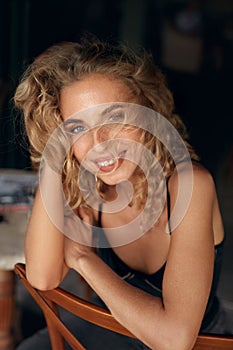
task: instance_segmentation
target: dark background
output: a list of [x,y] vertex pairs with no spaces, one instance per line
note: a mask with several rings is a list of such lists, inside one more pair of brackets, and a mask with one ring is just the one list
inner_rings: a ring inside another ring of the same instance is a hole
[[[22,128],[20,117],[13,109],[12,97],[20,75],[33,58],[53,43],[65,40],[78,40],[81,34],[86,31],[91,32],[101,38],[114,41],[123,41],[134,48],[142,46],[149,50],[153,53],[155,60],[167,76],[168,83],[174,95],[176,106],[176,110],[186,122],[193,144],[199,153],[203,162],[213,173],[217,171],[219,164],[225,163],[228,170],[232,162],[232,132],[231,128],[233,111],[232,102],[232,89],[233,25],[233,0],[204,0],[200,1],[178,0],[120,0],[116,1],[102,0],[0,0],[0,168],[25,168],[30,167],[27,145],[22,135]],[[172,41],[173,45],[168,44],[171,52],[167,54],[169,58],[169,65],[164,55],[167,37],[164,29],[165,23],[169,23],[173,31],[191,41],[191,47],[183,47],[184,54],[173,54],[171,46],[179,47],[179,43]],[[193,40],[198,40],[202,47],[198,56],[200,62],[195,69],[187,69],[186,64],[189,58],[185,59],[185,51],[194,57],[196,52],[192,45]],[[186,9],[186,23],[178,20]],[[191,12],[195,17],[187,17],[190,12],[190,2],[192,7]]]
[[[157,63],[165,73],[176,102],[176,110],[186,122],[192,142],[204,163],[215,177],[226,231],[226,244],[219,290],[219,295],[233,315],[233,288],[232,277],[233,269],[232,256],[233,238],[231,234],[233,227],[232,215],[233,145],[232,138],[233,96],[232,92],[233,80],[233,0],[114,0],[0,0],[0,168],[9,168],[30,169],[27,141],[23,136],[21,117],[14,111],[12,98],[20,76],[26,67],[35,57],[52,44],[65,40],[78,40],[83,33],[88,31],[103,39],[114,41],[123,41],[135,49],[142,46],[151,51]],[[28,336],[37,326],[33,312],[28,310],[28,298],[21,292],[20,304],[25,315],[22,322],[23,336]],[[169,26],[170,33],[166,32]]]

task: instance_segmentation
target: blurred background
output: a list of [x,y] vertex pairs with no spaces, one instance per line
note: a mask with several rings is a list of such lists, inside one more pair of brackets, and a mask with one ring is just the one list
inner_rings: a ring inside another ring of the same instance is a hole
[[12,97],[20,75],[33,58],[53,43],[65,40],[77,40],[86,31],[91,32],[101,38],[113,41],[122,41],[136,49],[141,45],[153,53],[155,60],[167,76],[169,85],[174,95],[177,111],[185,121],[189,130],[192,142],[201,156],[202,160],[214,173],[218,164],[224,160],[232,161],[232,137],[231,124],[233,109],[231,98],[232,94],[233,48],[233,0],[123,0],[113,1],[103,0],[0,0],[0,167],[17,168],[24,168],[30,166],[27,150],[27,145],[22,137],[22,125],[12,106]]
[[124,42],[135,50],[142,46],[152,53],[156,62],[166,75],[168,84],[174,95],[176,110],[186,123],[192,143],[199,154],[203,163],[212,173],[215,179],[226,231],[226,249],[219,293],[233,313],[233,236],[232,204],[233,194],[233,140],[232,136],[233,100],[232,90],[233,74],[233,0],[119,0],[115,1],[103,0],[0,0],[0,168],[30,169],[27,140],[24,135],[21,117],[14,111],[12,98],[20,77],[28,64],[39,54],[52,44],[66,40],[73,41],[78,40],[83,33],[90,32],[102,39]]

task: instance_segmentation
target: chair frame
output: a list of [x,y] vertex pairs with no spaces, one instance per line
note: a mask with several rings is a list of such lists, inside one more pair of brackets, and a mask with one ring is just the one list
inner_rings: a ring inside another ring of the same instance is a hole
[[[41,291],[31,286],[26,277],[25,264],[17,263],[14,270],[30,294],[41,308],[43,312],[47,325],[50,337],[51,345],[53,350],[65,350],[65,346],[64,339],[68,342],[72,349],[77,350],[86,350],[83,346],[73,334],[68,329],[64,324],[59,317],[59,312],[58,307],[61,307],[89,322],[112,331],[134,338],[137,338],[120,324],[114,318],[108,310],[93,304],[59,287],[48,291]],[[223,336],[224,335],[200,334],[198,337],[193,350],[233,350],[233,335]]]

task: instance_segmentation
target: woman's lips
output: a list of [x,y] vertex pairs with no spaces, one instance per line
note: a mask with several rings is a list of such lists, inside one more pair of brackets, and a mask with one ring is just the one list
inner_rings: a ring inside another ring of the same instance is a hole
[[104,172],[110,172],[117,168],[123,162],[126,151],[122,151],[118,156],[110,158],[110,157],[95,161],[95,163],[99,169],[100,170]]

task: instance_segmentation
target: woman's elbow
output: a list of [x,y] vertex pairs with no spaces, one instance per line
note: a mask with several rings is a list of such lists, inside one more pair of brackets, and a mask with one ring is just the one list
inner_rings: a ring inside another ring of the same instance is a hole
[[190,334],[190,332],[185,329],[185,327],[179,329],[177,328],[173,331],[169,331],[168,329],[166,333],[163,337],[162,335],[159,341],[157,337],[151,340],[150,344],[146,344],[152,349],[167,350],[192,350],[194,345],[196,341],[197,335]]
[[31,272],[26,270],[26,277],[28,281],[32,287],[42,291],[45,290],[50,290],[55,288],[58,287],[62,280],[61,276],[57,275],[57,276],[46,275],[45,273],[43,274],[35,273],[37,272],[31,273]]

